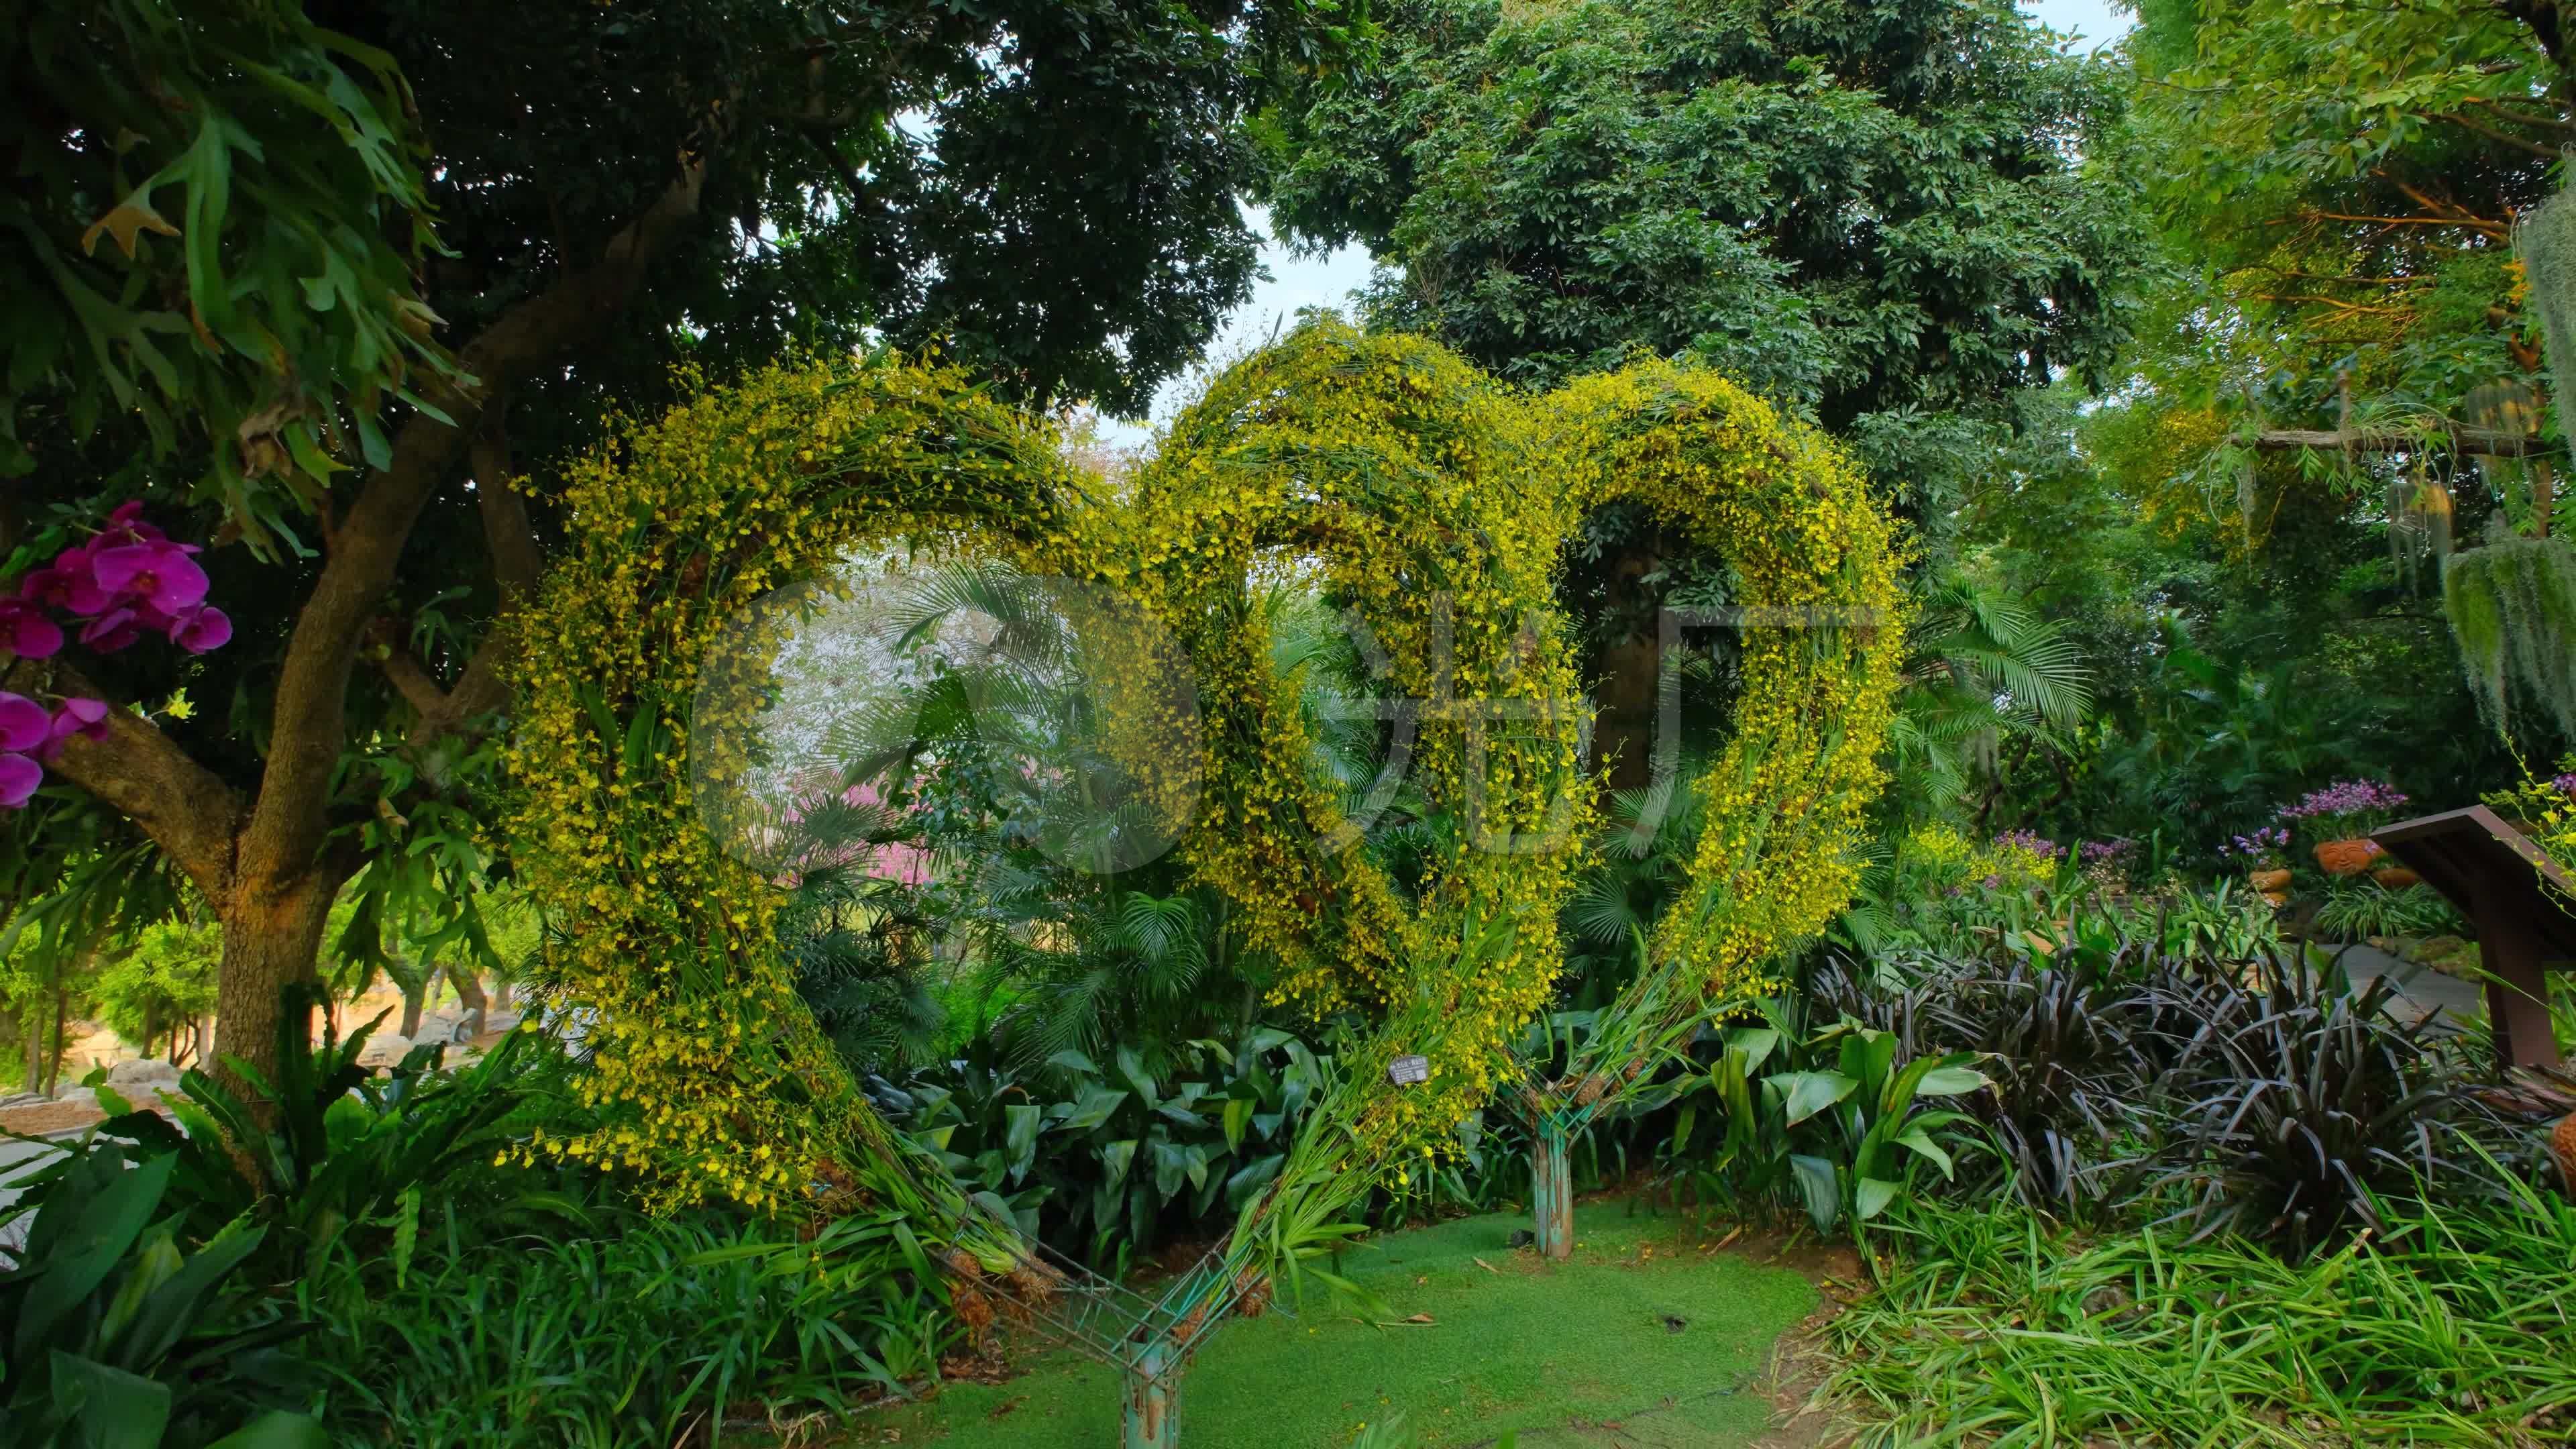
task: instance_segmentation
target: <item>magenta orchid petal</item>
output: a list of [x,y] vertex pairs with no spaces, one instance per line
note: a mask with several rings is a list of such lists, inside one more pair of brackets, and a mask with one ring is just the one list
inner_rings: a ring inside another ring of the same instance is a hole
[[36,659],[50,657],[62,649],[65,639],[62,629],[33,606],[17,600],[0,600],[0,647],[22,658]]
[[84,555],[71,566],[57,565],[31,571],[21,583],[20,598],[28,602],[45,605],[79,617],[89,617],[105,611],[113,605],[113,597],[91,578],[89,558]]
[[42,705],[21,695],[0,692],[0,751],[19,752],[34,750],[44,744],[51,734],[51,715]]
[[53,739],[58,742],[75,734],[91,740],[102,740],[108,736],[109,707],[105,701],[87,698],[65,698],[56,708],[50,726]]
[[233,627],[227,615],[221,610],[212,606],[200,606],[178,619],[170,631],[170,639],[181,648],[191,653],[202,654],[221,647],[232,638]]
[[20,809],[42,784],[43,772],[41,765],[28,756],[14,753],[0,753],[0,808]]
[[168,614],[203,603],[209,586],[207,576],[194,560],[170,544],[158,542],[121,546],[100,551],[93,564],[93,576],[102,589],[144,600]]
[[101,654],[117,652],[131,645],[140,637],[141,627],[133,608],[115,608],[89,621],[80,634],[80,642],[86,647]]
[[123,541],[146,543],[159,542],[166,539],[166,533],[142,518],[144,503],[140,500],[130,500],[109,514],[101,538],[110,542]]

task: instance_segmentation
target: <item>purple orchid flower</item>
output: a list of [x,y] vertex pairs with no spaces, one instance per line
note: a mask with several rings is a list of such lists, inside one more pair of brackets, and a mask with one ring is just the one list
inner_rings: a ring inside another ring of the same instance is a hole
[[93,562],[93,576],[100,588],[151,604],[168,615],[202,604],[210,587],[206,574],[181,546],[162,541],[112,547],[98,552]]
[[52,565],[30,572],[21,583],[19,598],[82,618],[92,617],[112,607],[115,598],[95,581],[89,550],[85,547],[64,550]]
[[84,646],[100,654],[114,653],[129,647],[141,636],[143,625],[135,609],[130,607],[117,607],[88,622],[78,637]]
[[51,738],[52,716],[44,707],[33,700],[14,693],[0,692],[0,751],[15,753],[32,752],[42,747]]
[[232,638],[233,627],[228,617],[221,609],[208,605],[202,605],[184,612],[173,620],[167,631],[172,642],[192,654],[204,654],[222,646]]
[[43,614],[37,606],[19,599],[0,599],[0,647],[21,658],[35,659],[51,657],[62,648],[64,640],[63,630]]
[[66,698],[56,708],[49,724],[49,738],[39,752],[39,759],[49,760],[59,753],[65,743],[75,735],[94,741],[107,739],[109,707],[105,701],[86,698]]
[[16,753],[0,753],[0,808],[21,809],[43,783],[43,769],[34,759]]

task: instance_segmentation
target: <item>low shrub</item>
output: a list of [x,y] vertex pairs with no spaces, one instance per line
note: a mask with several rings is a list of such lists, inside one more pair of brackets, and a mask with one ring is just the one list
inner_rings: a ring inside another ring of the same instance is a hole
[[179,1125],[129,1103],[94,1076],[101,1105],[113,1115],[87,1136],[68,1143],[62,1160],[21,1180],[26,1195],[0,1215],[0,1222],[39,1209],[84,1156],[109,1149],[172,1162],[166,1208],[178,1216],[183,1241],[206,1242],[235,1220],[248,1219],[269,1228],[249,1270],[272,1282],[310,1269],[349,1238],[363,1254],[378,1251],[397,1234],[416,1232],[424,1206],[446,1205],[496,1232],[514,1217],[562,1212],[567,1205],[546,1173],[494,1167],[496,1154],[540,1120],[562,1121],[574,1109],[563,1078],[571,1067],[557,1044],[533,1033],[512,1033],[472,1064],[444,1071],[441,1046],[417,1046],[385,1077],[357,1065],[374,1022],[343,1039],[281,1052],[277,1083],[253,1077],[255,1101],[235,1094],[204,1073],[188,1071],[168,1104]]

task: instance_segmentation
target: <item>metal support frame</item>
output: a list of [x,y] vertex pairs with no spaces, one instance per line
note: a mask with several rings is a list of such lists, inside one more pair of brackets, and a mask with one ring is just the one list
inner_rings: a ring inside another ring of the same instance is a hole
[[1119,1284],[1036,1242],[1023,1242],[1021,1250],[1032,1271],[974,1276],[971,1287],[1006,1303],[1012,1319],[1111,1368],[1121,1377],[1123,1449],[1173,1449],[1178,1443],[1181,1376],[1198,1349],[1222,1322],[1239,1312],[1255,1313],[1267,1304],[1267,1285],[1246,1281],[1248,1272],[1223,1250],[1211,1250],[1152,1298]]

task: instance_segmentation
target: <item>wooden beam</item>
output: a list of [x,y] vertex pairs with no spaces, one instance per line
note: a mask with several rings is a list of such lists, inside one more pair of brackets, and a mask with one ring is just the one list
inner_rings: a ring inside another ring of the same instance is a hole
[[2439,447],[2455,453],[2502,457],[2536,456],[2549,451],[2536,436],[2485,429],[2459,428],[2428,432],[2410,430],[2357,428],[2353,429],[2268,429],[2256,435],[2252,444],[2258,451],[2271,452],[2310,450],[2387,453],[2423,451]]

